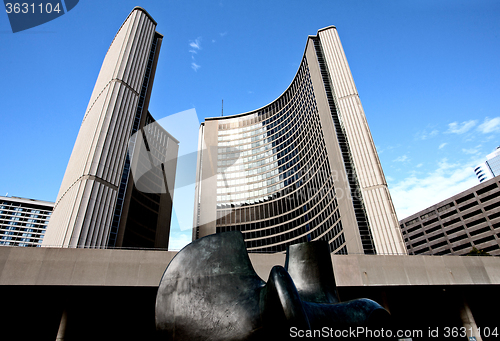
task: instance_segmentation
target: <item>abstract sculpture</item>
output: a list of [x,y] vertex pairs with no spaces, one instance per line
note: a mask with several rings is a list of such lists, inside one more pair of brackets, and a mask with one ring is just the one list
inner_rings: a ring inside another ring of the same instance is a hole
[[236,231],[210,235],[194,241],[179,252],[168,265],[161,280],[156,299],[156,327],[164,340],[253,340],[264,337],[274,336],[280,339],[290,336],[290,328],[297,330],[319,329],[327,327],[333,330],[362,326],[385,326],[389,322],[390,314],[376,302],[366,299],[361,299],[340,303],[338,298],[330,255],[326,242],[318,241],[289,246],[287,251],[285,267],[273,266],[266,284],[255,272],[247,253],[242,234]]

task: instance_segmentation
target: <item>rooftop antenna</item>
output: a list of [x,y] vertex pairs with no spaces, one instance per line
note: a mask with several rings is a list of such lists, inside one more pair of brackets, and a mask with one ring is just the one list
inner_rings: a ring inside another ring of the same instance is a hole
[[221,116],[223,116],[223,98],[222,101],[222,107]]

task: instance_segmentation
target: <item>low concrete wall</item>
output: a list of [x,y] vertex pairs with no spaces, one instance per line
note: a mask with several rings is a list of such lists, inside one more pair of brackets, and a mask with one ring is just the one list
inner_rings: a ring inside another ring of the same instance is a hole
[[500,257],[450,256],[416,256],[374,255],[370,256],[360,255],[346,255],[344,256],[331,256],[337,285],[342,287],[369,286],[400,286],[439,285],[500,285]]
[[164,270],[176,253],[167,251],[125,250],[114,250],[59,248],[38,248],[0,247],[0,285],[53,285],[98,286],[158,286]]
[[[76,249],[60,248],[26,248],[1,246],[0,251],[0,285],[122,286],[157,287],[165,269],[176,253],[172,251]],[[350,255],[342,256],[332,255],[332,259],[336,282],[339,287],[379,286],[460,285],[500,285],[500,258],[495,257],[427,256],[383,256]],[[274,265],[284,265],[285,254],[250,254],[250,258],[258,275],[266,282],[270,271]]]

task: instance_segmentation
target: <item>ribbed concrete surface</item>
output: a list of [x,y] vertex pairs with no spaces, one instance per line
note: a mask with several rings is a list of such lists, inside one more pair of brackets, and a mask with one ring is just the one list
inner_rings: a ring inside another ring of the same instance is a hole
[[340,107],[338,109],[346,132],[355,166],[377,253],[389,253],[402,254],[407,252],[402,239],[396,214],[381,165],[362,105],[336,28],[331,27],[318,32],[331,79],[335,96]]
[[65,173],[43,243],[48,246],[102,246],[106,245],[121,177],[126,157],[128,142],[132,129],[151,46],[155,31],[156,23],[142,10],[134,9],[125,21],[115,37],[106,55],[89,103]]

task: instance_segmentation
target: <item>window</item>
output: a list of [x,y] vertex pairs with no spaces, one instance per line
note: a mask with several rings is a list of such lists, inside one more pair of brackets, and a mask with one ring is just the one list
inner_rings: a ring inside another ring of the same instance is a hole
[[428,221],[423,223],[423,226],[428,226],[438,221],[438,218],[433,218],[435,219],[432,219]]
[[468,238],[468,235],[467,234],[463,234],[461,235],[460,235],[456,237],[449,239],[450,243],[453,243],[458,241],[463,240]]
[[464,211],[469,209],[473,207],[478,205],[478,202],[476,201],[473,202],[468,204],[460,207],[459,208],[460,211]]
[[496,183],[495,183],[488,186],[477,191],[476,192],[478,196],[479,196],[485,193],[493,190],[497,188],[498,187]]
[[472,212],[465,215],[464,214],[462,218],[465,220],[482,213],[483,212],[479,209],[477,210]]
[[459,204],[471,199],[474,198],[474,193],[472,193],[470,194],[458,199],[456,199],[457,204]]
[[420,219],[425,220],[423,219],[428,219],[426,218],[433,216],[437,214],[436,211],[432,211],[430,212],[425,214],[421,216],[420,215]]
[[467,248],[472,247],[472,244],[468,243],[465,244],[453,247],[454,252],[455,251],[459,251]]
[[480,198],[481,203],[483,203],[489,201],[498,197],[499,195],[500,197],[500,192],[497,192],[483,198]]
[[[482,217],[472,222],[466,224],[467,227],[469,228],[485,222],[486,222],[486,218]],[[488,227],[487,227],[488,229],[490,228]],[[470,233],[471,235],[473,234],[471,233]]]
[[437,234],[437,235],[430,237],[428,237],[428,240],[429,242],[440,238],[444,238],[445,237],[444,234]]
[[[444,222],[443,225],[445,227],[452,225],[458,222],[460,222],[460,218],[456,218],[447,222]],[[450,233],[452,232],[447,232]],[[462,228],[461,226],[460,228]]]
[[490,227],[488,226],[485,227],[474,231],[470,231],[469,233],[472,237],[473,236],[490,231],[491,231]]
[[410,226],[414,224],[418,221],[418,217],[405,223],[405,226],[409,227]]
[[425,230],[425,231],[427,234],[431,234],[431,233],[441,229],[441,226],[439,225],[434,227],[433,227]]
[[454,206],[454,203],[452,202],[447,204],[443,206],[442,206],[437,209],[438,212],[442,212],[448,209],[449,208]]
[[447,218],[456,214],[458,213],[456,212],[458,211],[454,210],[452,211],[451,211],[447,213],[441,215],[440,218],[443,220]]
[[459,232],[464,230],[464,227],[462,226],[458,226],[460,227],[455,227],[455,228],[448,231],[446,231],[447,236],[448,235]]

